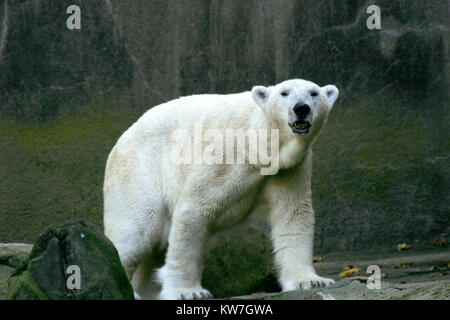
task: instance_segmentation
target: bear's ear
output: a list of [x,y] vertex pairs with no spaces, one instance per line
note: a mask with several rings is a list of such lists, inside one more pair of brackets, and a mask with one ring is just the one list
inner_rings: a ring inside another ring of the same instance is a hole
[[260,107],[264,109],[267,103],[269,96],[269,89],[263,86],[254,86],[252,89],[252,96],[254,100]]
[[329,85],[322,87],[328,99],[330,106],[330,108],[332,108],[339,95],[339,91],[336,86],[332,85]]

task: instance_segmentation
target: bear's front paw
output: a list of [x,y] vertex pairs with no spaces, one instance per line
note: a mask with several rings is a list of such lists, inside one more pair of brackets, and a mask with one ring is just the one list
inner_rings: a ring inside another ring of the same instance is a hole
[[160,294],[160,299],[165,300],[189,300],[208,299],[212,299],[213,297],[211,293],[207,290],[202,288],[194,288],[190,289],[186,288],[179,288],[177,289],[163,289]]
[[334,284],[336,282],[331,279],[318,276],[313,273],[309,273],[311,274],[306,274],[301,276],[294,280],[290,280],[285,282],[282,287],[283,287],[283,291],[300,290],[306,290],[324,288]]

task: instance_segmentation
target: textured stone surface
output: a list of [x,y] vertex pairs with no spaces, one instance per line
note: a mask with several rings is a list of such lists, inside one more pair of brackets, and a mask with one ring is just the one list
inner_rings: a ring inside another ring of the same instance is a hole
[[15,268],[19,267],[27,258],[31,251],[33,246],[29,244],[19,243],[0,243],[0,299],[3,299],[5,297],[8,287],[8,279],[10,275],[14,272]]
[[[46,119],[54,117],[62,106],[75,107],[97,92],[105,92],[130,85],[132,77],[132,68],[130,59],[122,42],[115,40],[111,26],[113,22],[106,9],[105,1],[92,1],[80,3],[80,1],[19,1],[1,0],[1,16],[6,23],[2,24],[2,40],[4,47],[0,52],[0,102],[2,113],[18,118],[35,118]],[[83,32],[67,30],[66,21],[69,16],[65,10],[72,4],[82,5]]]
[[[6,299],[134,299],[132,288],[121,265],[116,249],[108,239],[91,225],[78,221],[55,227],[50,228],[42,234],[34,246],[32,251],[26,262],[17,268],[9,280],[9,285]],[[66,281],[70,274],[66,274],[67,267],[74,265],[79,267],[81,275],[80,289],[68,289]]]
[[31,251],[33,246],[29,244],[19,243],[0,243],[0,265],[6,265],[13,268],[17,268],[21,263],[25,261]]
[[285,300],[450,300],[450,281],[430,282],[403,284],[397,284],[383,283],[380,289],[367,289],[366,278],[351,278],[338,281],[334,286],[328,289],[316,290],[294,291],[282,293],[268,294],[263,293],[254,295],[238,297],[233,299]]

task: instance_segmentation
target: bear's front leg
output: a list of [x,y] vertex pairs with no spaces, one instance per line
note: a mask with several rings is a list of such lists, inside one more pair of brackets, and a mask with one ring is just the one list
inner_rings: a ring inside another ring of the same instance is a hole
[[279,281],[283,291],[289,291],[291,290],[321,288],[334,284],[334,280],[318,276],[313,268],[312,254],[314,231],[314,218],[312,210],[303,207],[303,210],[299,210],[290,214],[285,211],[272,218],[272,238],[275,257],[275,261],[279,274]]
[[266,188],[266,197],[271,202],[270,223],[272,228],[271,233],[276,265],[279,273],[278,278],[283,291],[318,288],[334,284],[334,280],[321,277],[316,274],[313,266],[312,255],[314,232],[314,212],[312,206],[311,181],[312,167],[312,152],[308,151],[301,165],[296,168],[288,171],[280,177],[273,177]]
[[202,257],[207,234],[209,217],[205,214],[205,210],[199,206],[184,203],[176,208],[173,215],[171,228],[169,236],[169,244],[167,252],[165,264],[162,268],[158,270],[158,279],[162,286],[160,295],[160,299],[168,300],[191,299],[203,299],[212,298],[212,294],[201,286],[202,261]]

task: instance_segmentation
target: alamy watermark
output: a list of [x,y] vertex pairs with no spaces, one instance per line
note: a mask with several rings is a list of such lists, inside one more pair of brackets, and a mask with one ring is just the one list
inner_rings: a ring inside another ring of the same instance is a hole
[[381,10],[379,6],[375,5],[371,5],[367,7],[366,12],[367,14],[371,14],[372,15],[368,17],[366,21],[366,25],[369,30],[376,29],[381,29]]
[[67,267],[66,272],[66,273],[70,275],[67,279],[66,281],[66,285],[69,290],[73,290],[75,289],[80,290],[81,288],[81,270],[79,266],[77,265],[71,265]]
[[171,151],[170,158],[172,162],[178,165],[185,164],[205,164],[209,165],[232,164],[247,164],[261,166],[261,175],[274,175],[278,171],[279,165],[279,129],[226,129],[225,133],[218,129],[211,129],[203,130],[203,124],[201,120],[194,123],[193,136],[190,130],[180,128],[176,129],[171,136],[170,141],[175,144]]
[[[66,21],[66,25],[69,30],[75,30],[73,29],[81,30],[81,10],[79,6],[75,5],[70,5],[66,10],[66,14],[71,14]],[[369,30],[377,29],[381,29],[381,8],[377,5],[369,5],[366,10],[366,14],[371,14],[366,21],[366,25]],[[109,1],[108,3],[109,7],[110,5]]]
[[381,270],[379,266],[377,265],[371,265],[367,267],[366,273],[367,273],[373,274],[372,275],[368,277],[367,282],[366,284],[368,289],[372,290],[373,289],[381,289]]
[[80,30],[81,28],[81,10],[79,6],[75,5],[71,5],[67,8],[66,12],[67,14],[71,14],[66,21],[66,25],[69,30],[73,30],[75,29]]

